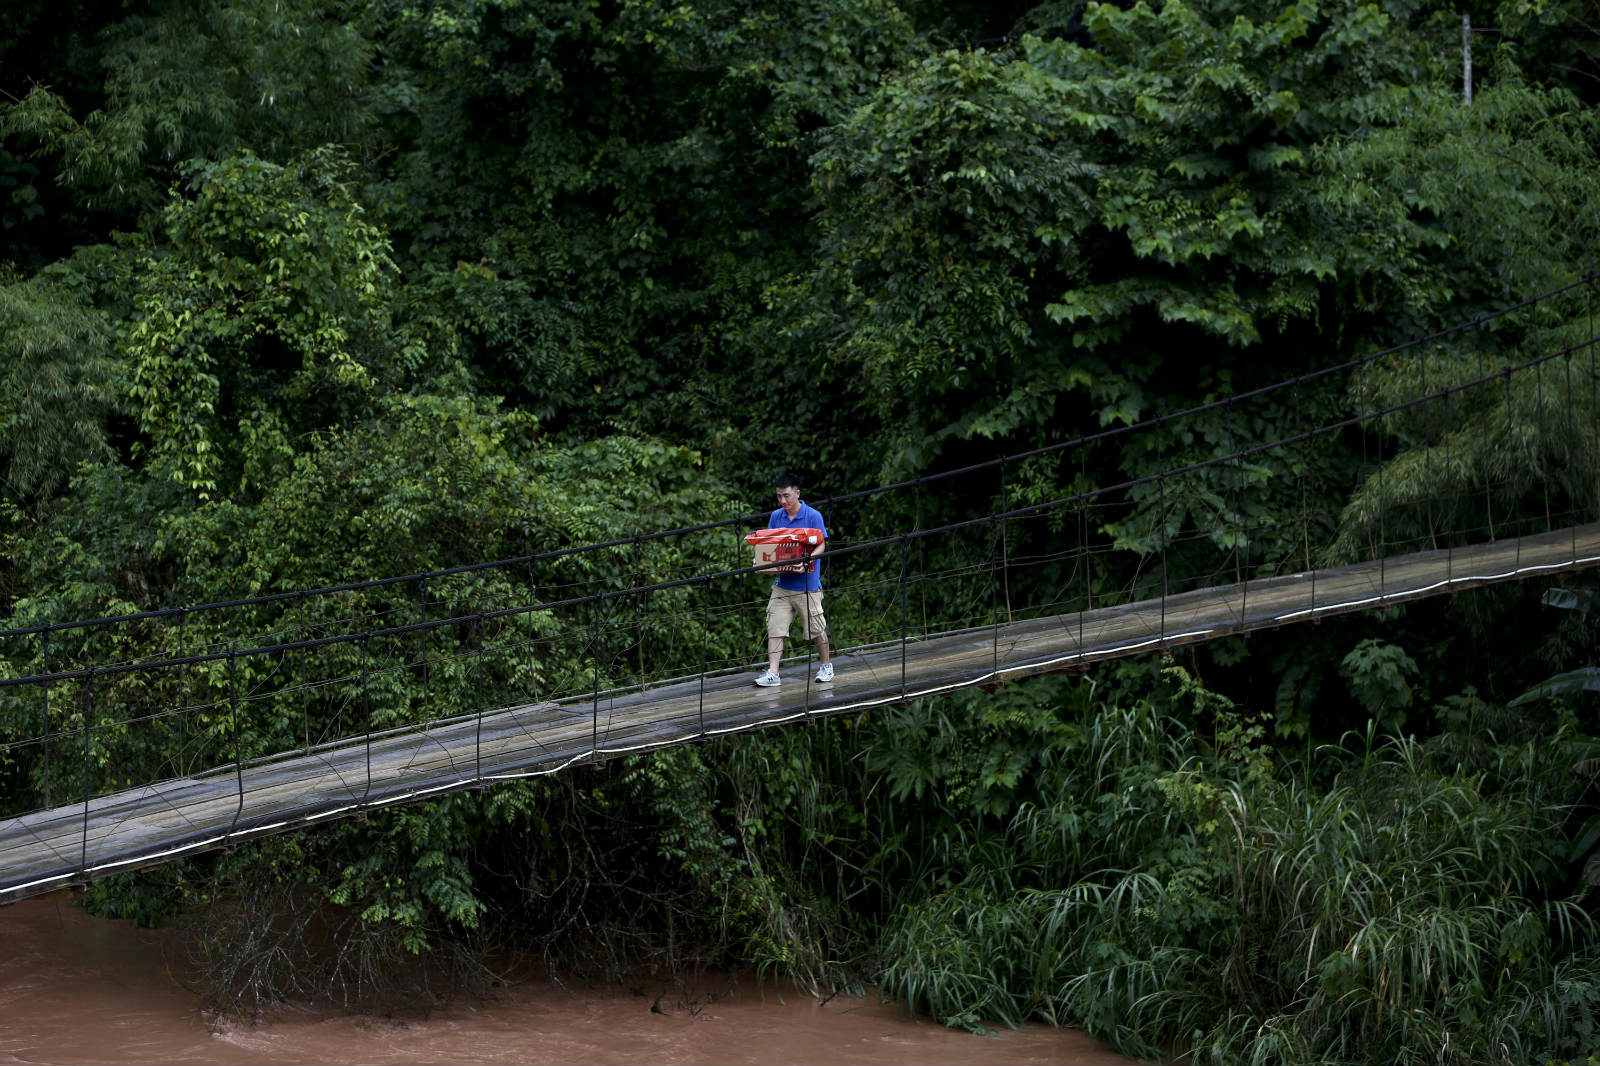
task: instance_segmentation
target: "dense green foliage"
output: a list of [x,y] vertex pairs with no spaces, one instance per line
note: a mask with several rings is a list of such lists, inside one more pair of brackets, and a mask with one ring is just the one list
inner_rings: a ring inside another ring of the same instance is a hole
[[[726,518],[763,506],[771,474],[794,465],[817,497],[1021,450],[1237,395],[1464,321],[1592,272],[1600,195],[1596,28],[1584,4],[1337,1],[976,4],[937,0],[495,0],[14,0],[0,56],[0,594],[15,627],[445,568]],[[1076,1024],[1134,1054],[1188,1053],[1195,1062],[1525,1062],[1599,1054],[1594,619],[1527,586],[1207,647],[1178,664],[1136,662],[455,795],[98,884],[93,903],[108,912],[193,922],[219,1005],[311,992],[366,1003],[484,976],[485,953],[515,945],[556,966],[612,975],[651,957],[753,967],[826,986],[872,983],[954,1025]],[[1051,555],[1072,532],[1065,518],[1007,531],[1008,550],[1045,561],[1019,577],[1063,598],[1297,568],[1439,537],[1435,500],[1450,499],[1452,528],[1496,534],[1530,513],[1594,517],[1600,454],[1591,313],[1583,291],[1418,349],[1103,449],[1015,463],[1003,488],[956,479],[835,514],[842,537],[873,537],[1198,464],[1182,475],[1138,485],[1089,531],[1109,561],[1087,576]],[[497,569],[319,599],[7,645],[6,674],[349,631],[355,620],[478,616],[427,636],[423,661],[363,643],[331,644],[307,667],[326,675],[259,702],[281,668],[220,658],[183,678],[122,674],[98,693],[126,717],[97,728],[88,766],[0,752],[4,812],[347,736],[356,708],[372,728],[428,721],[498,693],[560,692],[566,678],[626,677],[630,654],[681,644],[729,665],[755,658],[756,617],[691,616],[692,588],[661,595],[634,643],[584,657],[585,619],[543,610],[485,623],[483,612],[728,565],[711,536],[573,557],[538,573]],[[927,619],[988,596],[937,542],[915,564],[944,577],[916,608]],[[1327,421],[1379,412],[1371,428],[1223,463],[1223,457]],[[871,638],[893,592],[839,609],[840,642]],[[1506,385],[1439,405],[1389,411],[1411,398],[1501,373]],[[0,699],[0,741],[35,736],[42,711]],[[1478,25],[1472,106],[1459,95],[1462,10]],[[906,557],[858,564],[860,585],[889,588]],[[57,702],[51,729],[91,725],[88,703]],[[1510,367],[1570,344],[1574,354],[1511,380]],[[245,728],[222,711],[244,694]]]
[[1298,768],[1280,766],[1252,721],[1176,671],[1172,705],[1107,706],[1085,715],[1058,757],[1032,775],[1032,787],[994,827],[999,841],[969,831],[957,846],[975,851],[970,874],[895,915],[886,938],[887,984],[971,1024],[988,1017],[1078,1019],[1132,1049],[1187,1048],[1195,1062],[1428,1061],[1445,1045],[1465,1061],[1529,1061],[1542,1053],[1574,1054],[1592,1047],[1591,1015],[1600,986],[1593,978],[1593,919],[1579,901],[1548,898],[1539,886],[1551,868],[1565,867],[1567,844],[1557,813],[1572,796],[1567,771],[1580,744],[1562,727],[1523,738],[1505,737],[1464,761],[1454,745],[1488,724],[1474,719],[1428,743],[1369,735],[1320,751]]

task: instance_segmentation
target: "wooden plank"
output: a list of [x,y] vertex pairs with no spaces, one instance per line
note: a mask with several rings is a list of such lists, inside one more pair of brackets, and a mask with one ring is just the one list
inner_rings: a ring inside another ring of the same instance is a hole
[[335,817],[521,777],[552,773],[577,764],[821,716],[857,712],[879,705],[1259,629],[1367,609],[1486,584],[1600,565],[1600,524],[1535,536],[1189,591],[1158,600],[1042,617],[840,653],[837,680],[827,687],[796,678],[773,690],[753,687],[749,671],[729,672],[639,691],[603,693],[600,697],[513,707],[280,758],[236,769],[157,783],[0,822],[0,902]]

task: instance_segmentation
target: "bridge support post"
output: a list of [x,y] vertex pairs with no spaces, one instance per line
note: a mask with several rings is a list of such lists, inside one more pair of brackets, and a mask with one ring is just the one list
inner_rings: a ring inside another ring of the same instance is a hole
[[[43,795],[46,809],[54,805],[51,800],[51,774],[50,761],[51,727],[50,683],[47,679],[43,683],[43,729],[41,733],[43,775]],[[51,672],[50,662],[51,656],[49,637],[50,626],[46,625],[40,633],[43,671],[46,676]]]
[[242,776],[242,745],[239,732],[238,713],[238,698],[235,648],[230,640],[227,660],[228,668],[230,717],[233,745],[235,749],[235,770],[237,801],[234,815],[228,831],[230,836],[236,828],[242,813],[244,802],[244,788]]
[[907,535],[902,533],[901,538],[902,570],[899,584],[901,603],[901,694],[903,698],[907,690],[907,647],[908,639],[907,598],[908,594],[906,586],[909,566],[909,540]]
[[481,782],[483,778],[482,757],[482,734],[484,718],[486,713],[484,698],[484,676],[482,615],[477,616],[479,622],[476,655],[477,691],[474,754],[474,782]]
[[419,617],[420,659],[422,690],[423,717],[425,722],[431,719],[429,644],[428,608],[426,594],[426,579],[418,578],[417,590]]
[[369,644],[370,634],[364,633],[360,641],[362,662],[361,671],[361,685],[364,719],[365,760],[364,758],[366,781],[361,803],[365,801],[370,795],[372,780],[372,717],[369,678],[370,663]]
[[92,666],[86,678],[82,705],[83,763],[81,778],[83,797],[83,813],[81,835],[80,874],[87,884],[89,867],[88,850],[88,841],[90,821],[90,801],[91,797],[90,770],[92,763],[90,722],[93,712],[93,688],[96,670]]
[[[1001,585],[1004,601],[1004,616],[1008,625],[1012,620],[1011,601],[1009,590],[1009,558],[1007,521],[1003,516],[1000,520],[999,539],[1001,554]],[[1000,463],[1001,515],[1009,511],[1006,459],[1002,458]]]
[[592,631],[591,642],[593,693],[591,715],[591,760],[598,762],[598,728],[600,681],[600,600],[597,595],[591,602],[592,612]]
[[697,710],[697,718],[699,729],[698,736],[705,737],[705,699],[709,633],[710,598],[710,579],[708,575],[701,580],[701,614],[700,665],[698,681]]

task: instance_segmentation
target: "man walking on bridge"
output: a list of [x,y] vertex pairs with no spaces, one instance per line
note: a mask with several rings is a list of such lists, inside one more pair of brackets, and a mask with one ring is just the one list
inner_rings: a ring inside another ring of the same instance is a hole
[[770,513],[768,529],[809,528],[822,532],[822,539],[807,556],[801,572],[781,573],[775,578],[766,611],[768,668],[754,680],[760,687],[775,687],[781,684],[779,669],[785,640],[796,616],[804,619],[807,635],[814,640],[820,666],[815,678],[816,683],[828,683],[834,679],[824,613],[818,558],[826,548],[826,529],[823,516],[799,497],[798,477],[787,471],[775,478],[774,485],[779,507]]

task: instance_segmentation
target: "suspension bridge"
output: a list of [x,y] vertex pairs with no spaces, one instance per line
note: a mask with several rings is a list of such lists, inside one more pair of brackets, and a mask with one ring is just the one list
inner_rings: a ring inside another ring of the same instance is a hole
[[[834,536],[824,560],[837,680],[817,685],[807,662],[787,664],[781,688],[753,687],[767,574],[745,564],[743,537],[766,513],[453,568],[329,587],[0,630],[0,764],[8,815],[0,823],[0,903],[363,812],[619,757],[1145,653],[1510,581],[1550,577],[1600,564],[1600,385],[1587,279],[1407,344],[1180,411],[921,478],[819,500]],[[1305,426],[1289,418],[1315,410],[1334,413]],[[1154,471],[1128,475],[1132,455]],[[745,644],[748,658],[714,652]]]

